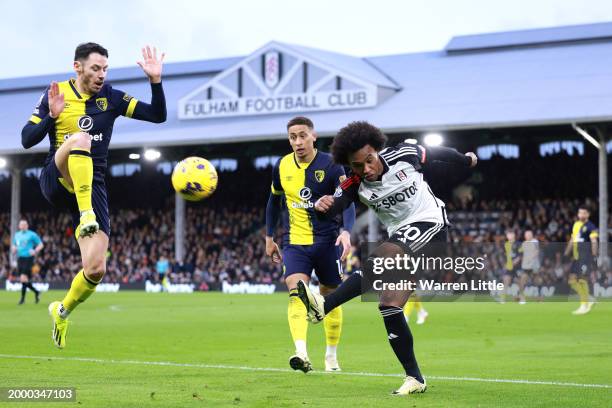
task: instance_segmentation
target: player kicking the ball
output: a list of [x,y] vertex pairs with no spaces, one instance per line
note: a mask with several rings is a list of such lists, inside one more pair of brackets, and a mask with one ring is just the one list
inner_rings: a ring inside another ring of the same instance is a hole
[[106,256],[110,232],[109,214],[106,189],[104,180],[107,162],[108,149],[115,119],[120,116],[158,123],[166,121],[166,104],[161,82],[163,55],[158,59],[156,49],[151,50],[148,46],[142,50],[143,60],[138,63],[148,78],[152,89],[151,104],[144,103],[116,89],[105,83],[108,66],[108,51],[94,42],[77,45],[73,65],[77,78],[58,83],[54,82],[42,95],[32,115],[22,131],[22,145],[27,149],[40,143],[48,133],[50,141],[50,149],[40,176],[40,184],[43,195],[55,208],[71,210],[76,228],[75,235],[80,249],[83,267],[75,277],[68,292],[62,301],[55,301],[48,306],[53,323],[52,341],[59,348],[65,348],[69,314],[93,293],[106,272]]
[[[331,147],[335,163],[350,166],[353,174],[343,183],[333,196],[329,195],[320,198],[315,204],[315,210],[328,216],[334,216],[355,201],[359,200],[376,211],[378,218],[387,228],[389,238],[371,253],[368,262],[375,257],[393,257],[419,253],[431,243],[446,241],[447,223],[444,203],[434,195],[423,177],[423,167],[435,165],[436,160],[468,167],[476,166],[477,158],[474,153],[461,154],[453,149],[441,147],[425,147],[413,144],[401,143],[395,147],[383,149],[387,137],[377,128],[366,122],[354,122],[341,129]],[[419,369],[413,347],[413,338],[403,313],[403,308],[411,294],[410,290],[398,291],[382,291],[379,300],[379,309],[383,319],[391,347],[406,372],[406,381],[392,394],[401,395],[426,391],[426,382]],[[298,282],[298,291],[300,298],[307,308],[309,320],[316,323],[324,319],[326,315],[337,307],[362,293],[362,276],[353,273],[334,293],[324,296],[312,293],[304,282]]]

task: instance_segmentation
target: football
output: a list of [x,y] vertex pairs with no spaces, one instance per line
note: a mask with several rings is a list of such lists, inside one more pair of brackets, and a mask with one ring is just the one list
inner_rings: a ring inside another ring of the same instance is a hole
[[217,189],[218,177],[215,167],[206,159],[199,157],[188,157],[177,163],[173,170],[171,179],[174,190],[186,200],[191,201],[199,201],[208,197]]

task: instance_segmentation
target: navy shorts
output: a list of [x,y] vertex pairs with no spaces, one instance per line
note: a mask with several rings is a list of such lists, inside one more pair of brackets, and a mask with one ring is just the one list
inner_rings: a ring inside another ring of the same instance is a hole
[[284,277],[297,273],[301,273],[309,275],[314,271],[320,283],[326,286],[334,287],[339,285],[342,281],[342,264],[340,260],[341,254],[341,247],[336,247],[334,241],[330,243],[318,243],[310,245],[286,245],[282,250]]
[[575,260],[572,262],[571,269],[571,273],[582,276],[588,275],[593,269],[593,265],[594,261],[586,259],[588,260]]
[[[67,210],[71,212],[75,231],[80,221],[80,215],[75,194],[70,192],[61,184],[59,180],[62,176],[53,159],[42,169],[39,181],[42,193],[47,200],[58,210]],[[94,178],[92,185],[92,204],[95,215],[100,228],[106,235],[110,237],[110,221],[106,188],[104,181],[98,181]]]

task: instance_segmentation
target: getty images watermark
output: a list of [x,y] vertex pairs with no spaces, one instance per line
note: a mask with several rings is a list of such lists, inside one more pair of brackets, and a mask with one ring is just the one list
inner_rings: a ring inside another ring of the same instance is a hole
[[[414,256],[407,254],[397,254],[393,257],[370,257],[372,275],[381,277],[372,281],[372,287],[375,291],[394,290],[446,291],[500,291],[504,289],[504,284],[495,280],[470,280],[466,282],[440,282],[432,278],[428,279],[424,278],[416,280],[409,278],[396,281],[384,281],[390,273],[398,273],[412,277],[416,276],[419,271],[441,271],[452,272],[461,275],[468,271],[483,271],[485,267],[486,256],[480,257],[455,257],[426,256],[422,254]],[[421,273],[422,278],[426,275]],[[385,277],[381,276],[387,272]]]
[[[392,250],[387,243],[382,248],[380,243],[367,243],[360,246],[362,281],[362,301],[378,301],[382,293],[392,291],[410,291],[429,301],[499,301],[517,299],[564,301],[575,301],[578,295],[571,289],[569,282],[573,275],[588,282],[590,295],[601,301],[612,300],[612,272],[600,258],[582,257],[578,254],[581,250],[568,249],[567,243],[515,242],[498,241],[486,243],[431,243],[419,252]],[[612,253],[612,247],[607,252]]]

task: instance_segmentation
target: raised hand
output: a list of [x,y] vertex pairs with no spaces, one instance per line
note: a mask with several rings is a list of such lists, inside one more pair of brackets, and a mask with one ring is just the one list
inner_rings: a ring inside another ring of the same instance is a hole
[[163,60],[165,56],[165,52],[161,54],[161,58],[158,59],[157,54],[157,50],[154,46],[152,50],[151,47],[147,45],[146,47],[142,49],[143,61],[137,61],[137,63],[142,69],[149,79],[150,83],[157,83],[161,82],[161,76],[162,72]]
[[64,94],[59,92],[59,87],[57,82],[53,81],[50,86],[48,91],[48,95],[49,115],[54,119],[58,117],[64,109],[65,105]]

